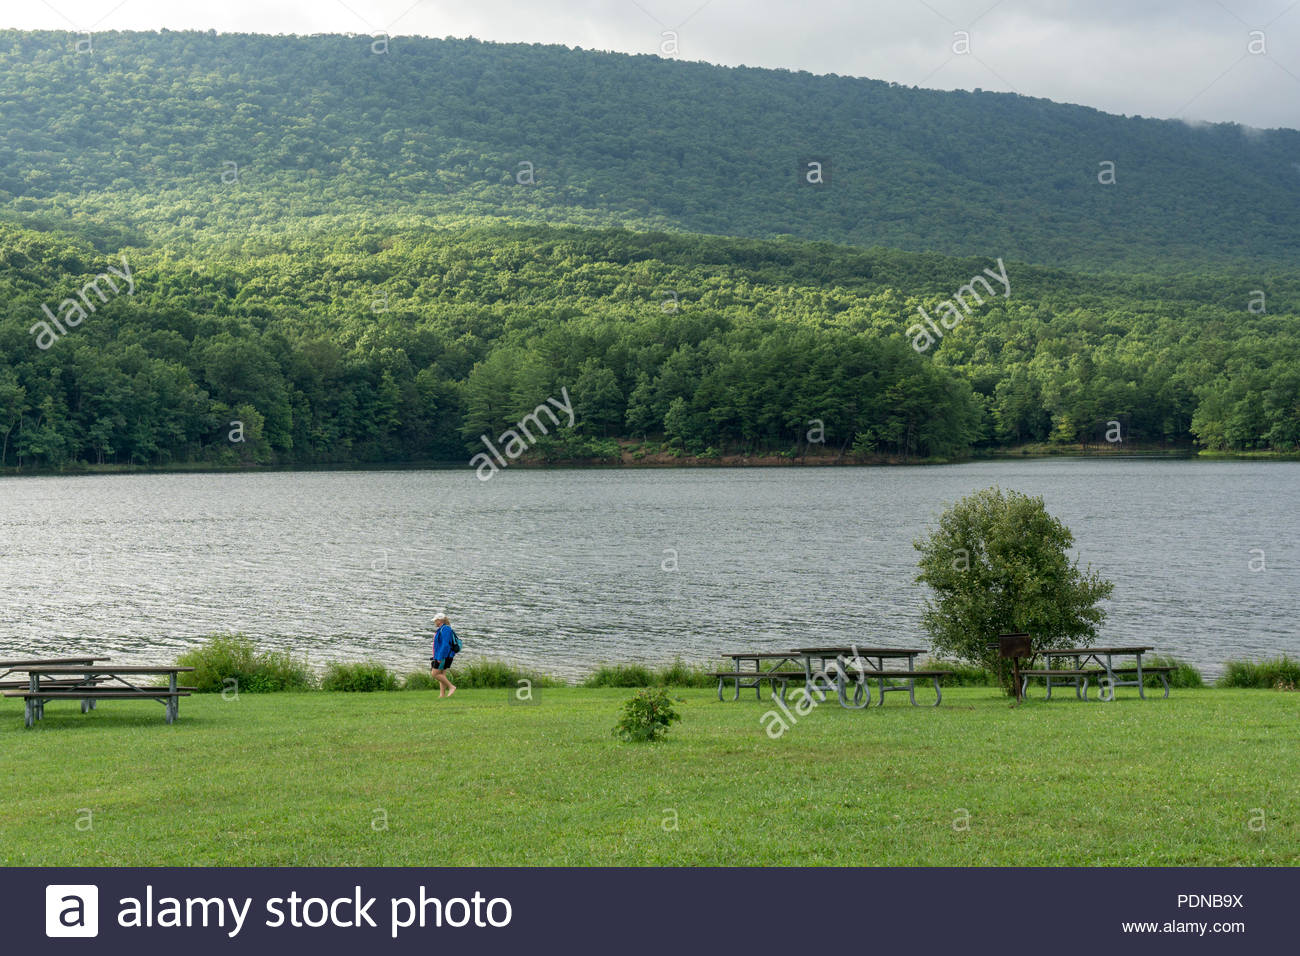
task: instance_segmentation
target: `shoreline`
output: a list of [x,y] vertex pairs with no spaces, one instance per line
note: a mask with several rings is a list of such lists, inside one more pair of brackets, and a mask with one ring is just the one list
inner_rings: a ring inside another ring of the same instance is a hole
[[[1136,446],[1121,450],[1076,445],[1052,447],[1039,444],[986,450],[949,458],[903,458],[899,456],[795,455],[784,453],[745,455],[689,456],[658,452],[650,454],[624,449],[621,462],[604,459],[560,459],[549,461],[514,461],[509,467],[522,470],[600,469],[797,468],[936,466],[986,461],[1068,459],[1106,460],[1255,461],[1283,462],[1300,460],[1300,452],[1221,452],[1178,447]],[[469,461],[419,460],[408,461],[278,464],[175,463],[162,465],[96,464],[79,463],[58,468],[0,468],[0,478],[88,476],[92,475],[274,473],[349,471],[447,470],[470,469]]]

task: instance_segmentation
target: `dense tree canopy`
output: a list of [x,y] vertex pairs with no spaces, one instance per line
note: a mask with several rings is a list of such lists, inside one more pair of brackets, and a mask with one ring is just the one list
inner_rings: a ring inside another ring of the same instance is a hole
[[[1088,268],[1182,271],[1203,266],[1292,267],[1300,250],[1300,133],[1127,117],[1012,94],[931,91],[866,79],[708,64],[535,45],[396,37],[378,47],[371,36],[266,36],[189,32],[80,34],[0,30],[0,216],[63,228],[69,220],[109,248],[143,235],[188,241],[196,232],[243,233],[310,221],[323,228],[451,215],[488,216],[757,237],[782,236]],[[829,185],[800,185],[800,160],[829,160]]]
[[[306,463],[461,460],[552,396],[571,396],[575,424],[536,441],[530,453],[545,458],[612,458],[636,440],[705,457],[734,452],[932,458],[1027,442],[1145,441],[1240,451],[1300,448],[1300,286],[1293,266],[1300,248],[1300,134],[1125,118],[1013,95],[927,92],[869,80],[690,63],[543,46],[360,36],[277,37],[188,32],[75,34],[0,30],[0,469],[99,463],[267,462]],[[996,261],[1007,282],[930,336],[919,319],[974,288]],[[829,185],[799,185],[798,159],[828,160]],[[1101,182],[1100,164],[1115,163],[1114,184]]]
[[[1227,277],[1092,277],[1007,262],[1013,294],[984,302],[924,355],[913,348],[907,329],[989,262],[811,244],[587,229],[464,223],[440,228],[237,241],[188,249],[129,247],[107,256],[80,238],[0,225],[0,465],[54,467],[76,462],[270,461],[296,463],[466,459],[483,434],[495,435],[550,396],[572,395],[576,424],[536,450],[561,457],[610,457],[612,439],[651,439],[690,452],[806,452],[810,437],[837,451],[904,457],[951,456],[975,447],[1036,441],[1103,441],[1110,422],[1120,422],[1123,441],[1192,442],[1223,449],[1296,449],[1300,442],[1299,282],[1267,278],[1267,312],[1251,312],[1251,289]],[[44,350],[30,330],[89,281],[126,261],[135,291],[90,298],[97,310]]]

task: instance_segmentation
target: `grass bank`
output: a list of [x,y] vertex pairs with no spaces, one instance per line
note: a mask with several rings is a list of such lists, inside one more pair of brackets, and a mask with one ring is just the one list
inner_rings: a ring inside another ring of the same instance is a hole
[[939,709],[914,709],[894,698],[882,709],[849,713],[828,700],[773,741],[760,721],[769,704],[718,702],[708,689],[674,691],[683,720],[662,745],[623,745],[610,735],[627,689],[537,688],[533,705],[511,704],[508,689],[462,690],[449,702],[427,693],[207,695],[184,699],[179,722],[169,728],[155,702],[108,701],[84,717],[75,702],[51,704],[37,729],[24,731],[19,702],[0,704],[0,862],[9,865],[640,865],[663,864],[961,865],[1294,864],[1300,861],[1300,798],[1292,768],[1300,721],[1300,694],[1244,690],[1175,691],[1169,700],[1122,697],[1115,704],[1035,701],[1017,710],[988,688],[952,688]]

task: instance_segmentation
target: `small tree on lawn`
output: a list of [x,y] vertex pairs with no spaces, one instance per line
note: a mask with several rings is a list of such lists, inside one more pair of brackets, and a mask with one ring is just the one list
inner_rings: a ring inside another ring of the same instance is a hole
[[[1003,669],[996,644],[999,633],[1027,632],[1033,636],[1035,650],[1092,644],[1107,612],[1097,604],[1112,593],[1113,584],[1100,578],[1090,567],[1082,571],[1067,553],[1075,541],[1069,529],[1045,510],[1043,499],[991,487],[959,501],[942,514],[937,529],[913,544],[921,552],[919,581],[933,590],[922,617],[936,653],[970,662],[1002,674]],[[1009,678],[1003,675],[1003,686],[1011,693]]]

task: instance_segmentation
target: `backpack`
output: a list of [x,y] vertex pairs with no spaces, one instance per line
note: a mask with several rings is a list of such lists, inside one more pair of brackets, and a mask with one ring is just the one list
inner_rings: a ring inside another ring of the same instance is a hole
[[[462,650],[463,646],[461,641],[454,630],[451,631],[451,644],[450,644],[453,654],[459,654]],[[450,625],[446,625],[450,628]]]

